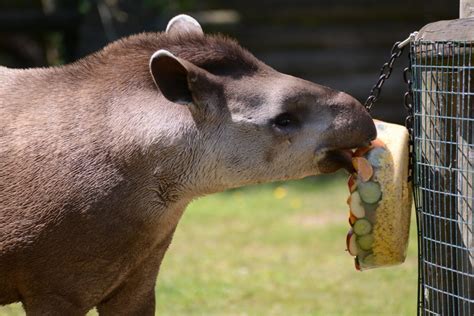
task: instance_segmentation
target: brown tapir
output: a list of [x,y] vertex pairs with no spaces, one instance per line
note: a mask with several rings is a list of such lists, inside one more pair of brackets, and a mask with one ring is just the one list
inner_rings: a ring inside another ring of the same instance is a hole
[[199,24],[189,16],[180,15],[171,20],[165,33],[148,33],[132,36],[110,44],[102,50],[70,65],[41,69],[12,70],[0,66],[0,305],[21,301],[28,315],[83,315],[95,305],[101,315],[153,315],[155,308],[154,288],[160,264],[184,209],[192,199],[207,194],[249,184],[296,178],[331,172],[350,163],[348,150],[368,142],[376,136],[374,124],[362,105],[349,95],[278,72],[261,62],[234,41],[221,36],[204,35]]

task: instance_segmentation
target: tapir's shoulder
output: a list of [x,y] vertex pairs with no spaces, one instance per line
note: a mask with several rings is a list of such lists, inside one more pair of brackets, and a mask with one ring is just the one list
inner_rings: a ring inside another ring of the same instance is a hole
[[16,76],[29,70],[32,70],[30,69],[24,69],[10,68],[5,66],[1,66],[0,64],[0,80],[4,78],[4,76]]
[[18,75],[22,70],[14,69],[3,66],[0,66],[0,82],[4,82],[11,79],[13,77]]
[[10,91],[11,92],[15,84],[14,84],[16,80],[20,77],[23,70],[17,69],[8,68],[3,66],[0,66],[0,99],[4,99],[6,95],[6,93]]
[[[46,68],[37,68],[23,69],[9,68],[4,66],[0,66],[0,92],[2,87],[7,88],[11,85],[16,83],[24,78],[28,78],[32,79],[37,76],[40,76],[42,72],[44,72]],[[32,81],[31,79],[26,81]]]

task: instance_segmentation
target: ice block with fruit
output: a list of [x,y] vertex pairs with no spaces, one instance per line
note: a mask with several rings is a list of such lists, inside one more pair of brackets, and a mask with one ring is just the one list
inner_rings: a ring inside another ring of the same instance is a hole
[[412,197],[411,185],[408,181],[408,171],[409,165],[408,148],[409,134],[404,126],[374,120],[377,130],[377,138],[367,147],[358,148],[353,154],[352,161],[355,171],[349,178],[348,183],[350,195],[347,201],[350,209],[349,216],[349,221],[351,228],[347,236],[347,250],[355,259],[356,268],[360,270],[397,264],[401,263],[405,260],[408,243]]

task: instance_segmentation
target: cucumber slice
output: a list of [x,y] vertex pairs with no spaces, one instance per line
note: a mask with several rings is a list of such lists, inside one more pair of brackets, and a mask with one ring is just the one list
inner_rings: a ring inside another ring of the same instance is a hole
[[358,220],[354,223],[353,230],[356,235],[361,236],[366,235],[370,233],[372,229],[372,225],[371,224],[367,219],[363,218]]
[[361,264],[365,266],[374,266],[375,264],[375,258],[373,254],[369,254],[363,258],[359,258]]
[[373,245],[374,239],[373,235],[372,234],[368,234],[366,235],[357,237],[357,240],[356,240],[359,247],[363,250],[367,250],[367,251],[371,249]]
[[369,204],[372,204],[378,202],[381,198],[382,194],[380,185],[376,182],[370,181],[366,182],[359,182],[358,185],[358,191],[361,199],[365,202]]
[[363,206],[365,210],[365,219],[369,220],[370,223],[375,223],[376,221],[376,215],[377,211],[376,210],[379,205],[379,203],[371,204],[363,203]]
[[373,167],[380,167],[382,166],[382,162],[381,157],[384,152],[386,149],[382,147],[378,147],[373,149],[367,153],[367,159],[369,162]]
[[366,212],[366,217],[368,213],[369,214],[375,213],[379,205],[378,201],[377,203],[369,204],[365,202],[362,202],[362,205],[364,209]]

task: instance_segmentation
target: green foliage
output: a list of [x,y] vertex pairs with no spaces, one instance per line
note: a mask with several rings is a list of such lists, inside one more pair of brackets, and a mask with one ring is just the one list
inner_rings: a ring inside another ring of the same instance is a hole
[[91,10],[92,6],[91,0],[79,0],[78,3],[78,9],[79,13],[84,14],[85,14]]

